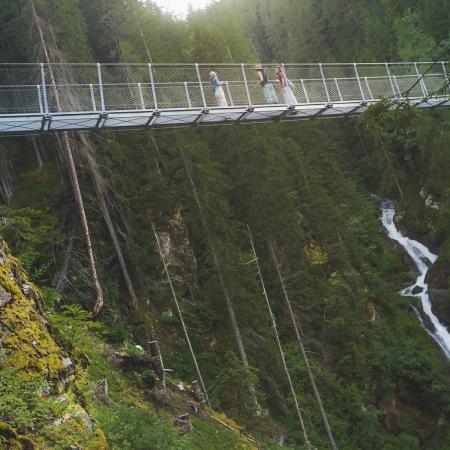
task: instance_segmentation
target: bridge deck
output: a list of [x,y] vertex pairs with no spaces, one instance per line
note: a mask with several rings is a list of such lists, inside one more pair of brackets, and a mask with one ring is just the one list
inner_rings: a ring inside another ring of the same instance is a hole
[[[267,105],[262,88],[258,85],[254,64],[14,64],[0,64],[0,134],[12,134],[105,128],[126,128],[149,127],[156,128],[305,119],[319,117],[334,117],[362,113],[370,105],[384,98],[396,98],[407,101],[421,108],[431,108],[449,106],[447,62],[436,63],[427,73],[430,63],[405,63],[319,64],[283,64],[284,71],[293,84],[294,104],[286,104],[273,73],[273,66],[265,65],[275,89],[279,103]],[[218,107],[209,80],[209,69],[214,69],[221,80],[228,107]],[[402,93],[418,82],[405,100]]]

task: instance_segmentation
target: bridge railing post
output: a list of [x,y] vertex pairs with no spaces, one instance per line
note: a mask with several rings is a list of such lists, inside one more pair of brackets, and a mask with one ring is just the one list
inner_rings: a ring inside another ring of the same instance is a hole
[[42,96],[43,98],[44,113],[47,114],[49,113],[48,101],[47,92],[46,82],[45,73],[45,68],[44,63],[40,63],[41,81]]
[[100,63],[97,63],[97,72],[99,87],[100,96],[101,106],[101,111],[102,113],[105,112],[105,105],[104,94],[103,83],[102,78],[101,67]]
[[89,83],[89,88],[90,92],[91,100],[93,111],[95,112],[97,111],[95,97],[94,90],[92,82],[90,85]]
[[139,97],[142,109],[145,110],[146,108],[146,107],[143,94],[142,87],[140,82],[138,82],[137,85]]
[[154,80],[152,64],[150,63],[148,63],[148,68],[150,83],[153,100],[154,108],[156,111],[158,108],[158,104],[156,92],[155,84]]
[[207,107],[205,95],[204,91],[201,77],[198,63],[195,63],[195,68],[198,81],[199,85],[202,102],[204,108],[206,109]]
[[41,87],[38,83],[38,85],[36,85],[37,92],[37,96],[39,108],[39,111],[42,115],[44,112],[42,100]]
[[245,90],[248,102],[249,107],[251,107],[252,103],[251,99],[250,94],[249,88],[245,71],[245,68],[243,63],[241,63],[241,70],[245,88]]
[[331,99],[328,88],[326,80],[324,74],[323,67],[322,63],[319,63],[319,68],[323,83],[328,104],[331,104]]
[[185,92],[189,108],[192,108],[192,104],[189,92],[188,84],[185,80],[184,84]]
[[361,95],[361,98],[364,103],[366,101],[363,89],[359,75],[356,62],[355,64],[354,62],[354,69],[357,81]]

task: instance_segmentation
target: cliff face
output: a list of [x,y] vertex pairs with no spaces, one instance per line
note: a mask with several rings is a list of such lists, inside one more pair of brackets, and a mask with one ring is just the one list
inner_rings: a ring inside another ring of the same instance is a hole
[[[156,381],[156,374],[152,370],[151,358],[131,354],[127,351],[117,352],[90,331],[99,325],[86,319],[70,319],[63,313],[52,312],[52,327],[50,327],[42,307],[43,297],[38,288],[31,283],[19,262],[11,253],[3,239],[0,243],[0,450],[74,449],[99,450],[111,448],[135,450],[153,448],[196,449],[200,440],[204,449],[221,448],[255,449],[254,440],[241,432],[241,428],[232,421],[205,406],[196,383],[188,384],[171,378],[165,387]],[[143,427],[140,435],[129,429],[130,424]],[[67,338],[77,333],[81,340]]]
[[438,260],[429,270],[426,277],[426,281],[428,284],[430,297],[432,304],[433,311],[439,318],[441,322],[449,328],[450,326],[450,302],[448,288],[449,290],[450,269],[450,265],[445,261]]
[[2,382],[0,389],[0,449],[22,449],[53,448],[61,434],[65,436],[65,444],[79,446],[82,437],[84,448],[99,449],[108,448],[103,434],[76,399],[72,389],[74,380],[82,370],[60,346],[55,342],[41,308],[42,296],[40,292],[28,279],[17,259],[12,256],[6,243],[2,240],[0,244],[0,378]]

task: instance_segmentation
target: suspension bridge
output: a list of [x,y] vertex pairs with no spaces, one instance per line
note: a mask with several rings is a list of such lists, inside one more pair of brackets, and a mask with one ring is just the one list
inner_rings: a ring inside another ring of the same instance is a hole
[[[254,64],[84,64],[74,63],[36,64],[0,63],[0,134],[32,134],[73,130],[157,128],[280,121],[348,116],[362,113],[372,104],[387,98],[405,101],[419,108],[427,109],[450,107],[448,61],[435,63],[428,62],[280,64],[290,82],[296,103],[286,104],[274,72],[274,65],[265,65],[266,72],[275,89],[277,103],[267,104],[261,87],[258,83]],[[209,70],[215,70],[221,82],[227,106],[219,106],[210,83]]]

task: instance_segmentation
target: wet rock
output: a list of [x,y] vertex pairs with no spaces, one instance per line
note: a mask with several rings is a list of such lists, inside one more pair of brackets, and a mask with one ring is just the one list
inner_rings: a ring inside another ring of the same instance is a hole
[[450,329],[450,300],[448,290],[440,289],[429,289],[428,293],[432,307],[432,311],[443,325]]
[[0,307],[4,306],[10,302],[12,297],[11,293],[7,292],[1,285],[0,287]]
[[439,259],[437,262],[430,267],[426,275],[425,281],[430,288],[439,289],[446,289],[449,287],[450,269],[450,264],[446,262]]
[[94,394],[93,396],[94,400],[101,404],[107,404],[109,401],[109,394],[108,383],[106,379],[102,379],[104,380],[99,381],[94,388]]
[[0,422],[0,437],[2,437],[6,439],[17,438],[17,433],[15,429],[9,424],[5,422],[1,421]]
[[412,289],[411,294],[416,295],[422,292],[423,292],[423,287],[419,286],[416,286]]
[[450,329],[450,296],[448,292],[450,275],[450,264],[445,261],[438,260],[436,263],[431,266],[426,275],[425,280],[429,288],[429,295],[433,313],[437,316],[440,322]]
[[29,439],[25,437],[21,437],[20,436],[19,441],[22,447],[22,450],[35,450],[36,448],[32,441]]

